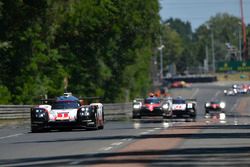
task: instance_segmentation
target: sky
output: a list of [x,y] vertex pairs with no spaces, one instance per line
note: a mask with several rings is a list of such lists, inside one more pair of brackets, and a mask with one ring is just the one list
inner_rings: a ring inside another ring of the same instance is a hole
[[[182,20],[183,21],[189,21],[191,24],[193,31],[210,19],[210,17],[214,16],[218,13],[229,13],[229,14],[240,18],[241,17],[240,12],[240,0],[159,0],[161,7],[160,14],[162,21],[164,21],[172,17],[173,18],[178,18]],[[250,0],[243,0],[243,9],[245,21],[246,24],[250,24]]]

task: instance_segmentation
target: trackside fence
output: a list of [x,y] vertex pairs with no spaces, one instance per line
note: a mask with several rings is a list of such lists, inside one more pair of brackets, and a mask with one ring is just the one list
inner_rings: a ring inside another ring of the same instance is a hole
[[[30,119],[30,108],[34,106],[31,105],[0,105],[0,120],[22,119]],[[104,106],[105,120],[114,120],[125,119],[131,117],[132,113],[132,104],[130,103],[116,103],[112,104],[103,104]]]

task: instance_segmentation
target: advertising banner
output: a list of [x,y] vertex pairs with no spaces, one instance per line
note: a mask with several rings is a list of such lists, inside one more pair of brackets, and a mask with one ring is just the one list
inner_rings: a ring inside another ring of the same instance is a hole
[[220,72],[235,71],[250,71],[250,61],[225,61],[217,63],[217,68],[216,68],[217,70],[215,71]]

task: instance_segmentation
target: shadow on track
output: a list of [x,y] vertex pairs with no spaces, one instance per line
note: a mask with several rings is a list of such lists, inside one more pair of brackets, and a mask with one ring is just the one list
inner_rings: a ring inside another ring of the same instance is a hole
[[250,147],[236,147],[214,148],[208,147],[210,148],[195,148],[175,149],[167,151],[157,150],[149,150],[134,152],[101,153],[97,154],[85,154],[45,157],[29,158],[10,160],[1,160],[0,166],[5,166],[9,165],[18,166],[57,166],[78,165],[93,165],[104,164],[113,165],[126,164],[128,165],[134,163],[151,164],[150,166],[189,166],[197,165],[206,166],[211,166],[212,164],[225,166],[232,166],[241,165],[250,166],[249,154],[250,156]]
[[[168,134],[148,134],[137,136],[139,135],[116,135],[104,136],[106,135],[95,137],[83,137],[66,139],[52,140],[45,140],[35,141],[19,142],[15,142],[12,144],[32,143],[53,143],[64,142],[85,141],[96,141],[101,140],[99,141],[106,140],[117,140],[126,138],[141,139],[147,139],[168,138],[172,138],[193,139],[225,139],[250,138],[250,133],[246,132],[242,132],[236,133],[232,132],[228,133],[221,132],[217,133],[206,133],[186,134],[185,133],[179,134],[171,134],[171,130]],[[235,129],[250,129],[250,125],[241,125],[243,126],[237,125],[238,126],[224,125],[214,126],[210,125],[212,126],[186,126],[188,127],[182,126],[178,126],[169,128],[169,130],[174,129]]]

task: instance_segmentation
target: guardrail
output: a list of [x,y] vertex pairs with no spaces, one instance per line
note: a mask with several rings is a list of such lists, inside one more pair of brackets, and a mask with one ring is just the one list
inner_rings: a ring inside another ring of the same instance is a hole
[[177,81],[182,81],[194,83],[200,83],[209,82],[213,82],[217,81],[217,76],[213,75],[189,75],[187,76],[180,76],[168,77],[164,78],[164,82],[166,83],[171,82],[171,83]]
[[[30,119],[30,108],[34,106],[32,105],[0,105],[0,120],[22,119]],[[102,104],[104,105],[105,119],[108,120],[117,120],[123,118],[127,118],[131,117],[132,108],[132,104],[130,103],[117,103],[113,104]]]

